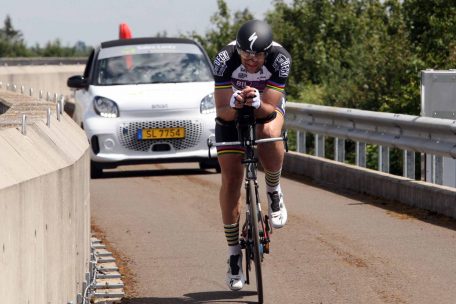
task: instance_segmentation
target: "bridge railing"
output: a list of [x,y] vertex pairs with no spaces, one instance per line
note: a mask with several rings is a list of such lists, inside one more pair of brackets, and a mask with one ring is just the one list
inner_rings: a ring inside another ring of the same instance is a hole
[[314,156],[325,157],[325,138],[330,137],[334,138],[334,160],[344,162],[346,153],[345,142],[350,140],[356,143],[356,166],[366,167],[366,144],[378,145],[378,170],[389,173],[390,169],[390,148],[396,148],[403,151],[403,176],[410,178],[415,178],[415,153],[423,153],[432,155],[432,183],[442,184],[443,157],[456,158],[456,120],[443,119],[400,114],[377,112],[345,108],[341,108],[308,104],[288,102],[286,110],[287,114],[286,125],[288,129],[296,130],[297,152],[307,153],[306,133],[314,134]]

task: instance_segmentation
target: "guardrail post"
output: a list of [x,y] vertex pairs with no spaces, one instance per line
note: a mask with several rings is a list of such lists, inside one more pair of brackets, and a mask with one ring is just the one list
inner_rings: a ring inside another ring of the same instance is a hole
[[366,168],[366,143],[356,141],[356,165],[362,167]]
[[21,133],[24,135],[26,135],[26,128],[27,118],[26,114],[23,114],[22,117],[22,122]]
[[49,107],[47,110],[47,121],[46,125],[49,127],[50,127],[51,115],[51,110]]
[[404,150],[403,153],[403,176],[411,179],[415,179],[415,152],[411,151]]
[[61,97],[59,101],[60,105],[60,109],[62,115],[64,112],[65,103],[65,99],[63,95],[61,95]]
[[432,166],[431,164],[432,170],[432,182],[436,184],[441,185],[443,184],[443,157],[434,155],[432,155]]
[[60,106],[61,108],[61,104],[59,103],[57,103],[56,106],[56,112],[57,120],[60,121],[61,111]]
[[378,158],[378,162],[379,171],[387,173],[389,173],[390,166],[389,155],[389,147],[387,146],[379,145],[378,148],[379,157]]
[[297,152],[302,153],[307,153],[306,144],[306,132],[298,130],[296,134],[297,134]]
[[315,156],[320,157],[325,157],[325,135],[315,134]]
[[426,181],[427,179],[427,164],[426,166],[427,159],[427,155],[424,153],[420,153],[421,162],[420,163],[421,181]]
[[336,161],[340,162],[344,162],[345,160],[345,139],[342,139],[337,137],[335,138],[334,149],[335,149],[334,153],[334,157]]

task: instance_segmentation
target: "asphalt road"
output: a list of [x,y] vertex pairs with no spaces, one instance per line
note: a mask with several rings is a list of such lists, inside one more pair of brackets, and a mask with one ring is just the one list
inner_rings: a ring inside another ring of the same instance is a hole
[[[286,227],[273,233],[270,253],[263,264],[265,303],[370,303],[456,304],[456,221],[396,204],[331,192],[304,181],[282,178],[282,185],[289,214],[289,222]],[[161,164],[146,166],[124,167],[106,174],[105,178],[91,181],[92,221],[95,229],[115,252],[124,273],[128,297],[122,302],[132,304],[173,303],[252,303],[256,302],[255,286],[249,284],[240,292],[229,292],[224,283],[226,267],[226,246],[218,203],[219,174],[208,171],[201,171],[193,164]],[[259,174],[262,182],[259,186],[264,190],[263,175]]]

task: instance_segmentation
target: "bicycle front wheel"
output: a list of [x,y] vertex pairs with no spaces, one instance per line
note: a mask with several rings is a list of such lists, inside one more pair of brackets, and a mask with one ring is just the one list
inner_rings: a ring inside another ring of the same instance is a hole
[[259,303],[263,303],[263,284],[262,279],[261,260],[261,256],[262,250],[259,235],[259,231],[258,206],[258,196],[256,186],[253,181],[249,181],[248,183],[249,207],[251,219],[250,225],[252,230],[253,248],[253,253],[255,270],[257,287],[258,295],[258,299]]

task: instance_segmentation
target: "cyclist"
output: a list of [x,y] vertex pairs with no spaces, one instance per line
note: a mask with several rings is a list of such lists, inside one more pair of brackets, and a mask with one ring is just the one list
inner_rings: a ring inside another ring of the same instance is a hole
[[[281,45],[273,41],[271,28],[267,23],[257,20],[251,20],[242,25],[237,33],[236,40],[223,47],[214,60],[215,100],[217,113],[216,142],[227,142],[238,141],[237,129],[234,122],[236,115],[236,110],[245,106],[253,106],[257,124],[257,138],[277,137],[281,136],[285,112],[285,99],[284,90],[291,66],[291,56]],[[222,183],[220,191],[220,204],[225,234],[228,244],[228,271],[226,277],[226,283],[231,290],[238,290],[242,288],[245,280],[242,269],[242,254],[239,242],[240,197],[244,171],[241,161],[244,152],[241,146],[218,147],[218,158],[221,168]],[[287,210],[284,203],[282,191],[279,183],[284,155],[283,142],[264,143],[258,146],[258,156],[265,173],[269,217],[274,228],[280,228],[284,226],[287,220]]]

